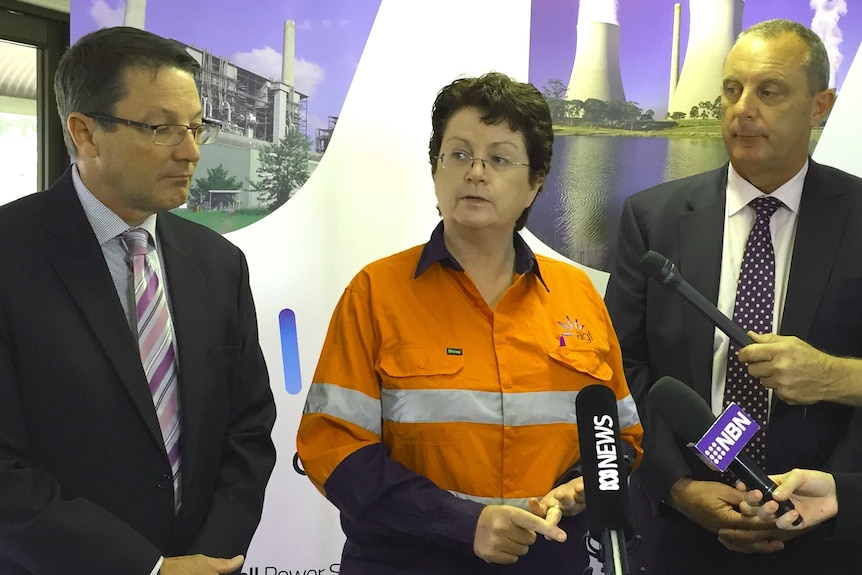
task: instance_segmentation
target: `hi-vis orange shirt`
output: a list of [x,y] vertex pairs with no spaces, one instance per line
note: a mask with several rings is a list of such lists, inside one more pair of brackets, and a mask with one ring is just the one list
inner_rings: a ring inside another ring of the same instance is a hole
[[[543,497],[580,461],[575,403],[579,389],[598,382],[611,388],[616,395],[623,441],[630,445],[630,453],[640,459],[642,431],[634,401],[625,382],[620,349],[604,304],[586,274],[569,264],[533,254],[515,233],[516,269],[511,287],[491,310],[468,276],[443,246],[441,222],[429,242],[367,265],[349,284],[335,310],[308,396],[298,434],[298,452],[309,478],[352,522],[378,510],[393,493],[400,512],[408,514],[436,489],[434,510],[447,507],[447,500],[517,505],[526,509],[528,497]],[[415,498],[410,495],[412,475],[428,478],[416,491]],[[337,472],[347,459],[352,461],[350,475]],[[388,452],[388,458],[371,449],[382,443]]]

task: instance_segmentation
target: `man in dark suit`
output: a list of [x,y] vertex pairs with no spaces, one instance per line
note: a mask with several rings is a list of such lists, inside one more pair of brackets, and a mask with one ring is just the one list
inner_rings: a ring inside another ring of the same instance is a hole
[[[175,43],[134,28],[107,28],[85,36],[63,56],[54,82],[68,150],[76,161],[51,188],[0,208],[0,570],[5,575],[42,574],[136,575],[237,573],[261,516],[265,487],[276,460],[271,434],[276,412],[260,347],[246,261],[241,251],[216,233],[166,212],[185,202],[201,144],[213,140],[218,128],[204,122],[194,76],[199,64]],[[142,239],[137,250],[130,228]]]
[[774,300],[769,317],[777,335],[755,335],[760,354],[750,369],[755,378],[769,372],[774,393],[762,388],[754,392],[769,397],[765,441],[765,465],[768,472],[783,472],[793,467],[838,468],[860,465],[860,438],[852,407],[839,404],[840,395],[827,392],[810,396],[802,406],[788,393],[798,372],[822,378],[825,353],[862,357],[862,180],[808,159],[810,133],[830,111],[835,95],[828,87],[829,67],[824,45],[813,32],[794,22],[779,20],[758,24],[742,33],[724,63],[722,89],[722,136],[731,162],[718,170],[663,184],[628,198],[623,209],[616,256],[605,298],[621,343],[628,381],[645,427],[645,460],[632,481],[634,513],[645,547],[631,559],[654,574],[767,573],[845,573],[849,550],[826,542],[821,531],[787,532],[738,512],[744,495],[693,457],[650,410],[646,395],[653,382],[667,374],[691,385],[718,414],[726,404],[728,339],[673,290],[647,280],[638,263],[647,249],[659,252],[675,263],[688,282],[728,316],[733,314],[744,249],[755,220],[755,209],[747,203],[763,195],[782,201],[768,225],[774,250]]

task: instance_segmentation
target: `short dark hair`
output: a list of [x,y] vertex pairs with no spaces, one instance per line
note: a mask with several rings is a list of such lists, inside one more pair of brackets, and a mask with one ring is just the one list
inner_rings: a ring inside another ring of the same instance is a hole
[[[439,91],[432,109],[432,130],[429,146],[429,156],[433,176],[436,172],[437,166],[436,158],[440,152],[444,132],[452,116],[463,108],[476,108],[481,113],[481,121],[487,124],[500,124],[505,122],[512,131],[519,132],[523,135],[527,151],[531,183],[549,174],[554,137],[550,110],[542,94],[532,84],[518,82],[503,73],[491,72],[478,77],[459,78]],[[514,225],[516,231],[524,228],[531,207],[526,207]]]
[[[163,68],[175,68],[195,75],[200,68],[198,62],[187,52],[182,44],[136,28],[128,27],[108,27],[85,35],[69,48],[61,58],[54,80],[57,107],[63,128],[64,138],[69,155],[75,157],[77,150],[67,128],[67,119],[71,112],[112,114],[117,103],[127,95],[124,77],[125,70],[132,68],[144,68],[156,73]],[[112,124],[103,123],[106,130],[114,129]]]
[[757,38],[773,38],[786,33],[794,34],[807,45],[807,53],[803,60],[803,66],[807,78],[810,95],[813,95],[829,88],[830,68],[828,54],[820,37],[814,32],[805,26],[797,22],[784,19],[774,19],[761,22],[751,26],[740,34],[739,39],[749,36]]

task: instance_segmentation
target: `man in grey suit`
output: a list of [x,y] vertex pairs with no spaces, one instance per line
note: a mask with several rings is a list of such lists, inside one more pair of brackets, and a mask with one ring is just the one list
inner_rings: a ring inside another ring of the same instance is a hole
[[742,33],[724,62],[722,87],[722,135],[731,162],[718,170],[663,184],[628,198],[623,209],[615,259],[605,298],[621,343],[629,386],[638,403],[645,430],[645,460],[631,482],[637,532],[644,537],[644,548],[631,557],[634,564],[656,574],[783,573],[848,572],[849,549],[826,541],[820,528],[801,533],[785,531],[738,512],[744,495],[694,458],[650,410],[646,392],[659,377],[670,375],[692,386],[718,414],[724,407],[729,340],[676,292],[646,279],[638,261],[647,250],[655,250],[672,260],[689,283],[728,316],[733,314],[744,249],[756,215],[749,202],[764,195],[782,201],[769,223],[774,252],[774,301],[770,320],[777,335],[754,335],[756,343],[744,349],[753,376],[765,376],[774,391],[756,391],[768,398],[765,453],[766,471],[776,473],[795,467],[842,469],[861,465],[859,427],[852,407],[839,404],[840,394],[810,393],[800,405],[801,388],[814,389],[810,381],[822,378],[825,354],[862,357],[862,179],[814,162],[808,156],[810,132],[827,116],[834,102],[834,92],[828,88],[829,64],[823,44],[813,32],[793,21],[775,20],[758,24]]
[[194,78],[199,64],[178,44],[134,28],[105,28],[81,38],[62,58],[55,81],[58,107],[73,165],[47,190],[0,207],[0,572],[5,575],[48,574],[129,575],[238,573],[262,512],[265,487],[276,461],[271,437],[275,407],[261,350],[245,258],[240,250],[218,234],[167,212],[185,202],[201,145],[214,139],[219,127],[205,122]]

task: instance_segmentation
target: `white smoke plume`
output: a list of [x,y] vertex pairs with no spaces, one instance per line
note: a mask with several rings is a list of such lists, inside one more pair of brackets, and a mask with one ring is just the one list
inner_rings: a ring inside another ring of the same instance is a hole
[[[236,52],[231,60],[238,66],[246,69],[272,80],[280,80],[282,72],[282,54],[269,46],[258,48],[245,52]],[[320,65],[296,57],[294,66],[295,84],[296,90],[307,96],[313,96],[318,85],[325,79],[325,71]]]
[[104,0],[94,0],[90,2],[89,11],[90,16],[99,28],[118,26],[124,24],[125,2],[126,1],[122,0],[116,3],[116,7],[112,7],[109,3]]
[[578,23],[593,22],[601,22],[613,24],[619,24],[617,16],[617,0],[580,0],[579,4],[578,19]]
[[836,76],[843,59],[840,49],[840,45],[844,39],[839,26],[839,18],[847,13],[847,0],[810,0],[809,5],[815,13],[812,20],[811,28],[822,40],[828,53],[830,65],[830,72],[829,87],[836,87]]

